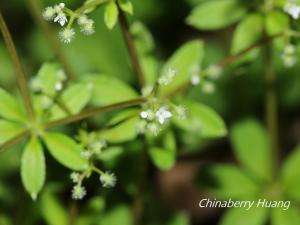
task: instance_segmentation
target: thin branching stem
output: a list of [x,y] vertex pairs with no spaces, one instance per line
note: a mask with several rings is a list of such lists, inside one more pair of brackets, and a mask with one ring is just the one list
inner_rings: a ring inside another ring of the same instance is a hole
[[75,74],[67,59],[57,38],[54,34],[52,30],[48,25],[42,18],[40,2],[39,0],[27,0],[27,4],[30,12],[34,20],[40,29],[43,33],[51,49],[58,60],[61,64],[68,78],[69,79],[73,79],[75,78]]
[[119,13],[119,20],[123,36],[125,43],[126,43],[129,55],[138,80],[140,88],[143,88],[145,83],[145,78],[139,60],[134,42],[129,30],[129,27],[128,22],[124,13],[120,8]]
[[8,50],[13,63],[19,88],[23,99],[24,103],[29,119],[33,119],[34,117],[34,112],[29,90],[27,84],[26,76],[25,75],[22,65],[12,38],[10,33],[3,16],[2,15],[1,10],[0,12],[0,27],[2,34],[3,35],[5,44]]
[[[236,54],[232,55],[226,57],[216,64],[218,66],[222,68],[224,68],[232,64],[248,53],[254,49],[255,49],[264,45],[265,44],[270,42],[276,39],[285,35],[294,35],[291,33],[284,33],[280,32],[280,33],[267,37],[266,37],[251,45],[247,48]],[[192,84],[189,81],[183,84],[173,91],[169,93],[167,93],[162,97],[168,98],[179,94],[182,93],[190,88]]]
[[72,123],[86,119],[92,117],[101,113],[114,111],[116,110],[139,105],[145,102],[147,100],[143,98],[138,98],[136,99],[122,102],[109,105],[109,106],[100,107],[93,109],[84,111],[75,115],[70,116],[66,118],[50,122],[44,125],[44,128],[47,129],[55,127]]

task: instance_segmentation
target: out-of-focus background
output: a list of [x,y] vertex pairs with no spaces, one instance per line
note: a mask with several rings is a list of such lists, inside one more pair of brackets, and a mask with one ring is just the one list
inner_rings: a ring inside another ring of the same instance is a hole
[[[0,225],[20,225],[47,224],[54,225],[75,224],[128,225],[133,224],[131,208],[134,203],[132,199],[136,192],[135,182],[139,174],[136,152],[140,144],[129,142],[120,147],[129,150],[108,162],[106,166],[114,170],[119,178],[117,188],[108,191],[97,189],[98,178],[88,180],[87,188],[90,193],[85,200],[77,202],[71,200],[70,195],[72,184],[69,178],[69,171],[56,163],[51,157],[47,157],[47,183],[41,197],[35,203],[30,199],[22,187],[19,170],[22,145],[0,155]],[[199,200],[208,196],[206,186],[214,182],[208,177],[202,179],[208,165],[226,163],[237,164],[229,138],[214,140],[202,140],[188,135],[180,135],[179,141],[185,147],[179,150],[176,166],[167,172],[161,172],[149,163],[145,187],[143,191],[144,205],[144,225],[184,225],[188,224],[201,225],[217,224],[224,211],[223,209],[202,209],[198,207]],[[185,19],[194,7],[204,0],[132,0],[134,7],[134,16],[129,17],[130,23],[139,20],[151,31],[155,42],[154,54],[161,64],[180,46],[187,41],[199,38],[205,40],[205,52],[204,65],[209,65],[217,62],[229,55],[232,36],[236,24],[216,31],[200,31],[185,24]],[[251,117],[264,123],[264,63],[261,54],[257,54],[255,59],[248,62],[231,65],[217,82],[215,93],[208,95],[195,86],[185,97],[207,104],[216,110],[224,119],[229,129],[240,121]],[[133,70],[130,64],[119,26],[115,27],[112,31],[108,31],[103,21],[103,9],[99,8],[90,15],[96,22],[96,34],[86,37],[78,32],[75,40],[67,45],[61,45],[72,68],[78,78],[84,74],[97,72],[115,76],[133,86],[137,86]],[[0,6],[21,57],[27,75],[34,76],[44,62],[52,62],[57,60],[29,9],[27,0],[1,0]],[[300,87],[299,64],[287,70],[282,64],[279,52],[274,51],[274,66],[278,80],[277,85],[279,104],[280,157],[281,161],[294,149],[300,139]],[[12,64],[2,38],[0,38],[0,85],[13,93],[17,92],[16,80]],[[74,9],[82,4],[82,0],[66,0],[65,5]],[[36,0],[43,7],[61,2],[54,0]],[[56,36],[58,27],[49,23]]]

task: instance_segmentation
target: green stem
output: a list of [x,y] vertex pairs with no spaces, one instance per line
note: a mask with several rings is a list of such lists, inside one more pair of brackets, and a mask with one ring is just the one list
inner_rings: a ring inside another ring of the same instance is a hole
[[17,144],[25,138],[29,136],[30,135],[30,131],[28,130],[26,130],[22,132],[6,142],[0,146],[0,153],[4,152],[5,151],[11,147]]
[[137,52],[135,47],[134,42],[131,35],[129,30],[129,26],[125,15],[123,11],[119,8],[119,20],[123,36],[125,42],[127,46],[128,52],[133,66],[139,83],[140,88],[143,88],[145,83],[144,75],[142,71],[140,63],[138,57]]
[[23,99],[24,103],[29,119],[34,119],[34,112],[33,107],[30,96],[29,90],[27,84],[26,76],[25,75],[18,55],[13,41],[10,33],[3,17],[1,11],[0,12],[0,28],[7,48],[11,57],[15,70],[17,78],[18,85]]
[[[230,65],[235,62],[248,53],[254,49],[272,41],[277,38],[281,37],[285,35],[294,35],[290,32],[286,33],[281,33],[283,32],[276,34],[262,39],[256,43],[252,45],[247,48],[236,54],[232,55],[226,57],[216,64],[218,66],[222,68],[226,68],[225,67]],[[190,82],[191,81],[188,81],[173,91],[164,95],[163,97],[165,98],[169,98],[179,94],[187,90],[192,86]]]
[[52,30],[44,20],[41,15],[41,10],[40,1],[38,0],[27,0],[27,4],[30,12],[34,20],[43,33],[49,45],[55,56],[61,64],[68,78],[68,79],[72,79],[76,77],[74,72],[71,67],[67,59],[57,38],[54,34]]
[[270,149],[272,157],[273,167],[273,178],[275,178],[278,169],[279,163],[279,151],[278,118],[278,110],[276,90],[276,76],[273,69],[272,60],[272,47],[269,43],[265,49],[265,62],[264,60],[265,68],[265,83],[266,87],[265,106],[265,114],[266,124],[268,129],[270,141]]
[[86,4],[85,4],[81,7],[74,12],[78,14],[79,14],[79,15],[84,13],[85,11],[98,6],[104,3],[108,2],[108,0],[95,0],[90,2]]
[[128,107],[140,105],[146,101],[147,100],[143,98],[139,98],[137,99],[131,100],[113,104],[108,106],[100,107],[82,112],[78,114],[70,116],[66,118],[50,122],[44,125],[44,129],[49,129],[55,127],[68,124],[79,121],[83,120],[96,115],[100,113],[109,112],[119,109],[127,108]]

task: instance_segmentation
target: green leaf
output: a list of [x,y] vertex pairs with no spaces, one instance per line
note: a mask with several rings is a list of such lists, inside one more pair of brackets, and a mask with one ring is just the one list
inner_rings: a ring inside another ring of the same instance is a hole
[[81,147],[73,140],[67,136],[64,135],[59,133],[52,133],[48,132],[44,134],[43,138],[51,155],[60,163],[66,167],[73,170],[83,170],[87,168],[88,166],[88,162],[82,158],[80,154],[81,150]]
[[[272,11],[266,14],[265,24],[266,30],[268,35],[272,36],[273,35],[280,34],[278,33],[284,32],[290,29],[290,26],[289,19],[288,15],[280,11]],[[284,36],[283,37],[275,40],[275,45],[282,48],[283,47],[286,45],[286,40]]]
[[38,72],[37,77],[39,84],[40,87],[43,93],[46,93],[47,95],[54,96],[56,93],[57,92],[55,87],[58,81],[60,83],[59,76],[61,72],[63,76],[63,74],[62,70],[59,70],[59,65],[55,63],[44,63]]
[[118,205],[109,211],[105,214],[104,214],[102,219],[100,223],[100,225],[114,225],[118,224],[127,225],[132,225],[133,223],[132,213],[129,207],[125,205]]
[[300,174],[299,166],[300,164],[300,146],[298,146],[293,152],[286,160],[283,165],[281,172],[281,178],[284,191],[287,196],[293,199],[300,201],[300,191],[299,193],[300,185],[300,178],[299,180]]
[[263,31],[264,27],[264,19],[262,15],[258,13],[254,13],[250,14],[241,21],[237,27],[234,33],[232,46],[231,48],[231,52],[232,54],[236,54],[244,50],[258,41],[262,36]]
[[16,123],[3,120],[0,119],[0,144],[2,144],[15,136],[19,134],[23,131],[24,131],[24,127],[23,127],[19,124]]
[[217,165],[215,166],[209,166],[203,173],[200,177],[201,182],[209,182],[209,192],[214,196],[221,199],[227,199],[231,198],[236,199],[240,199],[238,200],[245,199],[249,200],[251,199],[255,199],[258,193],[259,193],[259,189],[253,181],[240,169],[235,166],[229,165]]
[[112,119],[108,125],[111,125],[112,127],[103,130],[98,133],[99,137],[111,143],[118,143],[128,141],[135,139],[138,134],[136,128],[137,124],[140,119],[137,111],[135,110],[126,110],[128,111],[124,111],[116,116],[116,117]]
[[272,225],[293,225],[298,224],[300,220],[299,211],[297,208],[290,208],[286,210],[284,210],[281,208],[273,208],[272,211],[271,217]]
[[85,80],[86,82],[94,84],[93,85],[93,91],[91,100],[91,104],[98,106],[101,106],[120,102],[130,100],[137,97],[138,96],[136,92],[129,86],[125,83],[113,77],[104,75],[99,75],[93,74],[95,75],[88,75],[88,76]]
[[133,13],[133,6],[130,0],[118,0],[119,5],[121,9],[125,12],[127,12],[127,13],[132,15]]
[[40,192],[43,187],[45,180],[46,175],[45,168],[45,159],[42,147],[40,143],[37,138],[33,137],[26,146],[22,156],[21,165],[21,175],[23,184],[26,190],[31,196],[33,200],[36,200],[38,193]]
[[[63,92],[61,99],[61,101],[72,114],[75,114],[81,111],[88,103],[91,98],[92,94],[93,84],[85,83],[79,83],[70,87]],[[51,109],[51,120],[59,119],[67,116],[68,115],[60,106],[56,105]]]
[[154,146],[150,147],[149,152],[150,157],[154,165],[158,168],[162,170],[168,170],[170,169],[175,165],[176,161],[176,142],[173,133],[169,132],[163,136],[163,143],[161,147]]
[[237,224],[250,225],[262,225],[266,224],[268,217],[268,209],[266,208],[257,207],[253,207],[249,210],[244,209],[246,208],[232,208],[227,210],[221,221],[220,225],[233,225]]
[[225,136],[227,134],[227,130],[224,122],[222,119],[214,110],[207,106],[197,102],[184,102],[183,105],[187,108],[188,112],[188,117],[183,120],[174,119],[175,125],[188,132],[194,133],[194,134],[198,135],[203,138],[216,138]]
[[238,0],[221,0],[217,1],[206,1],[196,6],[188,17],[186,21],[188,24],[193,26],[196,28],[203,30],[213,30],[223,28],[232,24],[236,22],[243,17],[246,13],[246,9],[242,3]]
[[174,216],[171,220],[171,221],[168,222],[167,225],[188,225],[190,224],[190,220],[188,216],[184,213],[178,213],[178,214]]
[[241,163],[245,168],[248,171],[254,175],[261,180],[267,181],[271,178],[272,174],[272,168],[271,155],[268,138],[267,134],[265,130],[256,120],[249,119],[238,123],[232,128],[230,136],[234,151],[236,156]]
[[105,8],[104,19],[106,25],[110,30],[113,29],[116,24],[118,20],[118,14],[119,14],[117,5],[115,1],[114,0],[110,0],[109,4],[108,2]]
[[1,98],[0,105],[0,117],[2,117],[6,119],[18,121],[22,122],[26,121],[26,117],[16,99],[4,90],[0,88],[0,100]]
[[160,93],[164,95],[165,94],[169,93],[177,89],[182,85],[183,85],[188,82],[189,82],[191,75],[189,71],[190,71],[191,67],[195,66],[196,65],[200,65],[203,59],[204,53],[204,46],[203,42],[199,40],[194,40],[196,41],[191,41],[185,44],[176,51],[167,62],[163,68],[163,73],[169,68],[175,69],[177,71],[177,75],[174,80],[170,85],[164,86],[160,88]]
[[48,190],[46,190],[41,197],[41,210],[43,217],[47,223],[49,225],[65,225],[69,224],[69,217],[67,211],[64,206],[60,203],[53,193]]

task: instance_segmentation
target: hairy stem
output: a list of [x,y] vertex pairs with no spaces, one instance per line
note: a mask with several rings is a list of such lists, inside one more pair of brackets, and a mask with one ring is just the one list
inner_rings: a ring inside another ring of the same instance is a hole
[[273,69],[272,60],[272,47],[269,43],[265,48],[265,58],[264,62],[265,66],[265,83],[266,87],[265,106],[265,114],[266,124],[268,129],[270,141],[270,149],[272,157],[274,178],[278,169],[279,159],[279,147],[278,124],[278,108],[277,104],[276,85],[276,76]]
[[73,79],[75,76],[74,72],[71,67],[67,59],[57,38],[53,33],[53,32],[46,22],[42,17],[41,11],[40,0],[27,0],[27,4],[30,12],[34,20],[43,33],[50,47],[54,54],[58,59],[62,66],[66,74],[69,79]]
[[24,103],[29,119],[33,119],[34,117],[34,112],[32,104],[25,74],[22,66],[12,38],[4,19],[0,10],[0,27],[2,34],[4,38],[5,44],[8,50],[14,66],[16,74],[16,76],[18,84]]
[[119,20],[123,36],[124,40],[126,43],[131,61],[137,77],[139,84],[140,88],[143,88],[145,83],[144,76],[141,67],[138,57],[137,52],[135,47],[134,42],[131,35],[129,30],[129,26],[125,15],[123,11],[120,8],[119,13]]
[[28,130],[26,130],[22,132],[6,142],[1,145],[0,146],[0,153],[4,152],[5,151],[11,147],[17,144],[25,138],[29,136],[30,135],[30,131]]
[[78,114],[70,116],[66,118],[50,122],[44,125],[44,128],[47,129],[59,126],[64,125],[83,120],[96,115],[100,113],[109,112],[116,110],[139,105],[145,102],[147,100],[143,98],[139,98],[137,99],[131,100],[113,104],[108,106],[100,107],[82,112]]

